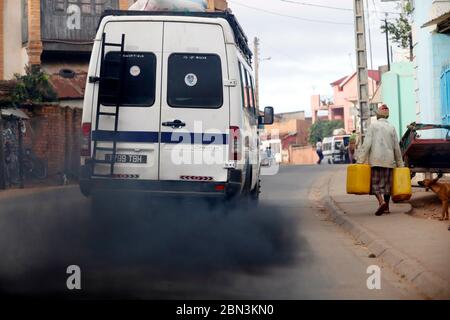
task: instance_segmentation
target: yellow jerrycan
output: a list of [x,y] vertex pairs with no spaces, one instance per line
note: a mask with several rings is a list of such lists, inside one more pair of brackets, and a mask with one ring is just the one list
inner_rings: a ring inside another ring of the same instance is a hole
[[353,164],[348,166],[347,171],[347,193],[352,194],[361,195],[370,194],[371,184],[371,167],[366,164]]
[[412,195],[412,190],[410,168],[395,168],[393,172],[393,177],[392,194],[392,198],[394,202],[405,201],[411,199]]

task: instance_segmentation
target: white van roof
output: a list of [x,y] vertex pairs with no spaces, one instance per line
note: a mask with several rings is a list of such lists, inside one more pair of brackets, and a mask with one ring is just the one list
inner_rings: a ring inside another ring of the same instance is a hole
[[[234,15],[229,12],[190,12],[148,11],[134,11],[112,10],[106,10],[101,17],[98,28],[103,29],[105,24],[112,21],[163,21],[182,22],[218,24],[222,26],[226,42],[236,44],[250,64],[253,55],[248,44],[248,39],[239,23]],[[98,41],[102,39],[94,39]]]

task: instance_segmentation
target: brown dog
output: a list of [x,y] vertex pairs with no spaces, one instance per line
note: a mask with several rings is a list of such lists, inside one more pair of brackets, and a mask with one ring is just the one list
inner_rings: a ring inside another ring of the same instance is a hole
[[426,188],[427,192],[430,189],[435,193],[437,194],[439,198],[442,202],[442,216],[440,220],[449,220],[449,204],[448,202],[450,198],[450,184],[446,183],[440,183],[437,181],[441,178],[439,177],[433,180],[429,179],[428,179],[418,182],[419,185]]

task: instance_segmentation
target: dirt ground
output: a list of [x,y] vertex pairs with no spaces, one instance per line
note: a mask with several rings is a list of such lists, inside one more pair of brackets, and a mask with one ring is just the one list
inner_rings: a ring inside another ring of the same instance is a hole
[[439,220],[442,215],[442,203],[439,199],[436,194],[431,191],[431,190],[427,192],[423,189],[415,188],[413,190],[413,196],[410,202],[414,209],[411,213],[412,216],[419,218],[426,219]]

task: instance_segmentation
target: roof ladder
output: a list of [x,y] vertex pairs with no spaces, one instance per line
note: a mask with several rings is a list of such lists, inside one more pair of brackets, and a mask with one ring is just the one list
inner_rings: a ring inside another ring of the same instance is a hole
[[[103,32],[101,50],[101,58],[100,77],[93,79],[96,82],[100,82],[100,87],[102,81],[107,81],[110,83],[114,83],[118,89],[114,95],[108,95],[108,98],[114,99],[115,103],[113,112],[107,112],[101,111],[102,104],[99,87],[99,93],[97,101],[95,133],[99,132],[102,117],[114,117],[114,129],[106,132],[106,133],[110,133],[111,139],[107,140],[97,137],[94,133],[93,138],[94,145],[93,148],[93,161],[94,165],[92,177],[114,177],[117,152],[119,115],[120,107],[123,100],[124,88],[123,77],[124,79],[125,55],[125,34],[122,34],[121,43],[110,43],[106,42],[106,34]],[[115,47],[120,48],[120,52],[119,61],[116,62],[105,59],[106,55],[106,47]],[[118,64],[119,68],[118,77],[107,77],[103,76],[105,73],[106,62]],[[106,164],[110,166],[109,173],[107,174],[96,174],[96,164]],[[98,151],[109,152],[111,153],[111,157],[100,160],[97,156]],[[98,147],[99,142],[105,142],[107,141],[112,143],[112,147]]]

